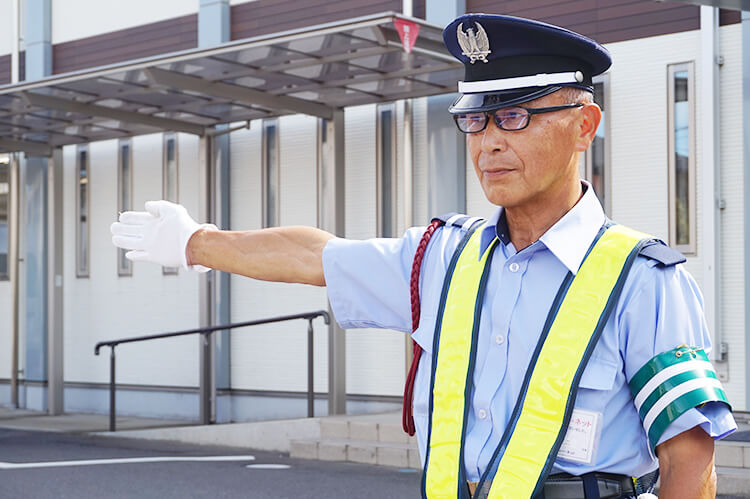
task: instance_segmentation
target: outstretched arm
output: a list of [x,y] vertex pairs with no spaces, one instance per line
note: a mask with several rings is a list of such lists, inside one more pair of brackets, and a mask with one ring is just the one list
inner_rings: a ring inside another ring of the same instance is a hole
[[242,232],[218,231],[215,226],[207,224],[201,225],[194,221],[182,206],[165,201],[150,201],[145,204],[145,212],[124,212],[111,227],[113,245],[129,250],[126,257],[134,261],[145,261],[169,267],[181,266],[197,270],[215,269],[238,274],[261,280],[302,283],[325,286],[322,261],[322,252],[327,242],[335,236],[329,233],[312,227],[286,227]]
[[199,265],[266,281],[291,282],[325,286],[322,261],[322,253],[327,241],[333,238],[332,234],[313,227],[294,226],[241,232],[227,231],[198,230],[188,241],[186,253],[188,265]]

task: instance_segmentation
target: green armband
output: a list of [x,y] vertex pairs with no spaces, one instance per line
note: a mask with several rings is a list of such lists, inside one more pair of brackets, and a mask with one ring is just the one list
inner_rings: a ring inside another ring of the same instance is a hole
[[689,410],[709,402],[721,402],[729,405],[726,395],[706,354],[703,349],[682,345],[674,349],[657,355],[638,370],[629,383],[635,406],[638,411],[649,439],[650,446],[653,451],[661,436],[669,425],[680,416]]

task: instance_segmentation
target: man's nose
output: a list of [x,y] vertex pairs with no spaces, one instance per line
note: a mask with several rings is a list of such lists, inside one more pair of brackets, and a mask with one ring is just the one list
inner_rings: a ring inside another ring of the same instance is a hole
[[507,134],[512,132],[510,132],[499,128],[495,122],[494,117],[490,115],[489,120],[485,129],[482,133],[481,147],[483,152],[488,153],[496,151],[503,151],[507,149]]

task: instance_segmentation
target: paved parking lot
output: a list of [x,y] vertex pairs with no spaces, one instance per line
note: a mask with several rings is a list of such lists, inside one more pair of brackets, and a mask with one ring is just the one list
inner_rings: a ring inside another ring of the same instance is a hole
[[234,448],[200,446],[159,442],[105,439],[81,435],[0,429],[0,498],[31,499],[131,498],[135,499],[202,498],[345,498],[399,499],[419,497],[419,472],[347,463],[335,463],[292,459],[281,453],[247,451]]

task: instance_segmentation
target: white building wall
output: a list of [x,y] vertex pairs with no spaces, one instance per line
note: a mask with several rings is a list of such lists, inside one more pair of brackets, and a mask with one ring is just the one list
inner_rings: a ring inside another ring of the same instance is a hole
[[52,43],[55,44],[102,34],[192,14],[198,12],[199,0],[164,0],[154,1],[146,0],[112,1],[90,0],[52,0]]
[[720,104],[721,190],[726,206],[721,215],[722,250],[719,256],[721,260],[721,303],[717,304],[722,320],[723,341],[729,344],[728,371],[728,381],[724,384],[728,397],[736,410],[747,410],[746,389],[746,353],[744,261],[745,248],[743,187],[744,183],[744,154],[742,113],[738,111],[738,103],[743,102],[742,47],[742,24],[736,24],[720,28],[720,52],[724,59],[724,63],[720,70]]
[[487,218],[491,217],[497,207],[487,200],[475,170],[467,146],[465,163],[466,181],[466,214],[473,216],[477,216]]
[[[704,278],[701,259],[707,244],[714,244],[703,239],[702,215],[703,195],[712,195],[703,191],[701,128],[701,85],[700,34],[698,30],[643,39],[607,44],[615,62],[610,72],[611,107],[608,113],[611,120],[611,147],[612,217],[617,221],[669,241],[669,223],[667,89],[667,65],[693,61],[695,66],[696,124],[696,196],[697,250],[695,255],[688,255],[686,266],[700,286]],[[726,61],[721,70],[721,125],[722,187],[727,206],[722,215],[722,299],[721,308],[724,337],[730,347],[729,380],[724,385],[735,408],[745,409],[744,285],[743,280],[744,253],[743,212],[742,130],[741,113],[736,112],[737,103],[742,101],[741,24],[720,27],[721,51]]]
[[[161,268],[152,264],[134,263],[133,277],[117,277],[117,251],[111,243],[109,226],[117,218],[117,141],[103,141],[89,144],[90,168],[90,277],[76,278],[75,233],[76,148],[64,147],[64,349],[64,379],[69,382],[106,382],[108,378],[108,350],[98,357],[93,356],[94,344],[99,341],[198,327],[198,275],[180,270],[179,275],[163,276]],[[122,345],[117,348],[117,383],[171,386],[198,386],[198,337],[185,337]],[[156,134],[133,138],[134,209],[142,209],[144,201],[162,198],[162,135]],[[179,182],[180,200],[195,217],[198,211],[198,138],[181,134],[178,138]]]
[[428,205],[427,186],[428,182],[427,175],[428,153],[427,108],[427,98],[413,99],[414,106],[413,109],[413,144],[414,152],[413,175],[413,218],[415,226],[426,226],[429,222],[431,217],[437,215],[427,213],[428,209]]
[[[346,238],[365,239],[375,237],[377,232],[376,165],[376,105],[350,107],[345,112],[346,130]],[[347,392],[355,394],[382,395],[398,395],[402,394],[405,375],[405,338],[403,333],[379,329],[358,329],[347,331],[346,343],[347,369]]]
[[[232,333],[231,388],[255,390],[302,391],[307,390],[307,324],[304,320],[249,328]],[[317,120],[306,116],[288,116],[279,119],[280,167],[280,222],[282,226],[297,225],[317,226]],[[327,307],[325,290],[314,286],[280,283],[266,283],[241,277],[232,277],[232,321],[243,321],[324,309]],[[262,127],[260,122],[254,122],[250,131],[235,132],[232,136],[231,151],[232,179],[231,218],[233,230],[258,229],[261,225],[262,190],[261,181],[261,147]],[[315,336],[315,391],[327,392],[327,329],[320,318],[314,322]]]
[[[695,60],[696,75],[700,74],[698,55],[700,51],[698,30],[637,40],[614,43],[607,45],[615,62],[610,72],[611,108],[608,113],[611,121],[611,147],[612,217],[617,221],[669,241],[667,111],[667,65]],[[698,257],[690,257],[686,267],[700,280],[700,263]],[[700,96],[700,82],[696,81],[696,95]],[[696,205],[700,207],[700,188]],[[698,158],[700,161],[700,144],[698,144]],[[695,116],[700,123],[700,115]]]

